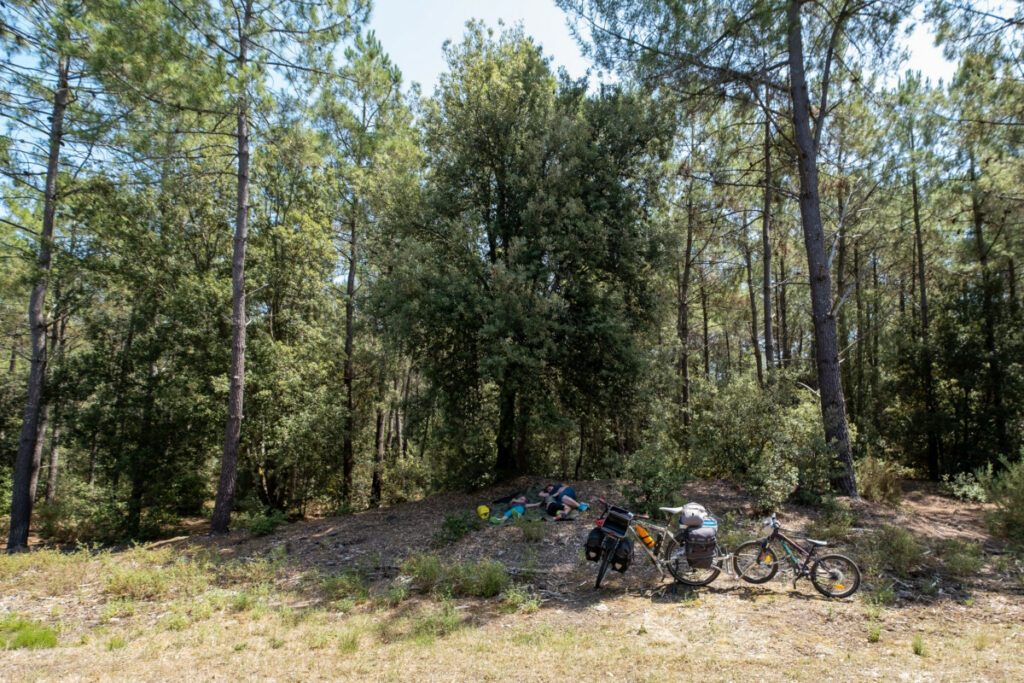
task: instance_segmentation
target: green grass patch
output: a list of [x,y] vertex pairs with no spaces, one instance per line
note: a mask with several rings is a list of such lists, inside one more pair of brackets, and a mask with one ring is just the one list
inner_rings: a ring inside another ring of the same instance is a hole
[[57,638],[55,630],[39,622],[24,618],[14,613],[9,613],[0,620],[0,649],[45,649],[57,647]]
[[980,544],[972,542],[967,542],[953,539],[942,542],[942,561],[947,572],[957,577],[967,577],[977,574],[984,566],[986,560],[984,551]]
[[502,613],[512,613],[516,612],[531,613],[535,612],[540,609],[541,603],[540,599],[526,587],[518,585],[511,585],[504,593],[501,609]]
[[348,571],[326,577],[321,580],[322,588],[328,600],[333,602],[345,600],[350,600],[356,603],[362,603],[369,598],[368,581],[363,574],[353,571]]
[[460,511],[453,513],[445,513],[440,529],[433,537],[434,545],[440,547],[454,542],[460,539],[470,532],[482,529],[483,521],[475,514],[468,511]]

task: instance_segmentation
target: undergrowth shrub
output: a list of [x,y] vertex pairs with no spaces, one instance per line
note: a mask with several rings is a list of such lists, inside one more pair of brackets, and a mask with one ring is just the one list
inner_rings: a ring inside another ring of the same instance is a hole
[[958,577],[966,577],[975,575],[982,569],[985,563],[985,552],[979,543],[961,541],[956,539],[950,539],[942,542],[942,560],[947,572]]
[[459,511],[452,513],[445,513],[440,529],[434,536],[433,540],[435,546],[442,546],[459,540],[470,532],[481,529],[483,522],[478,516],[468,511]]
[[994,504],[995,508],[986,512],[986,523],[993,534],[1019,545],[1024,544],[1024,450],[1022,450],[1022,458],[1014,463],[1008,462],[1004,457],[1001,461],[1005,470],[987,481],[987,493],[989,501]]
[[504,613],[512,613],[516,612],[531,613],[536,612],[541,607],[541,601],[529,588],[519,585],[512,585],[504,592],[501,610]]
[[35,507],[34,514],[40,537],[60,543],[68,543],[92,541],[104,543],[120,540],[123,536],[127,507],[125,503],[113,500],[108,491],[70,477],[62,481],[56,500],[53,504],[41,503]]
[[463,562],[443,562],[438,556],[429,554],[414,554],[402,564],[402,573],[411,577],[412,581],[423,591],[443,595],[491,597],[500,593],[510,584],[510,578],[502,563],[493,560],[485,559]]
[[357,572],[349,571],[325,577],[321,581],[321,585],[327,598],[332,601],[346,600],[352,600],[358,603],[364,601],[369,597],[368,582],[365,576]]
[[986,472],[981,470],[981,477],[971,472],[962,472],[955,474],[952,478],[947,474],[942,476],[942,487],[949,494],[962,501],[982,503],[987,502],[988,498],[984,482],[992,480],[992,468],[990,463]]
[[858,556],[869,573],[875,574],[885,571],[891,572],[903,577],[909,576],[923,561],[925,548],[911,532],[905,529],[884,524],[875,533],[862,537],[858,545]]
[[837,500],[833,495],[823,498],[821,506],[821,512],[818,518],[808,526],[807,531],[809,535],[822,539],[845,539],[856,520],[855,516],[847,502]]
[[287,516],[282,510],[270,510],[261,515],[253,517],[248,523],[247,527],[250,533],[254,536],[265,536],[271,534],[279,527],[287,523]]
[[539,542],[545,537],[547,529],[547,523],[542,520],[530,520],[523,522],[519,525],[521,529],[523,537],[525,541],[534,543]]
[[866,456],[858,461],[855,465],[856,482],[860,495],[867,500],[892,505],[898,505],[902,497],[902,486],[901,482],[906,472],[904,468],[893,462],[872,456]]
[[836,474],[835,460],[822,435],[820,410],[817,398],[784,373],[778,373],[775,383],[763,389],[752,376],[743,376],[726,383],[701,384],[695,404],[695,416],[689,434],[690,457],[685,464],[696,476],[731,478],[745,487],[752,496],[758,512],[769,512],[777,508],[794,493],[811,503],[827,493]]

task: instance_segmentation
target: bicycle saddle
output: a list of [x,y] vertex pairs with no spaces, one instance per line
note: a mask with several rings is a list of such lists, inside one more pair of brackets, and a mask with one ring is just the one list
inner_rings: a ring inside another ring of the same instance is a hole
[[809,538],[805,538],[806,541],[814,545],[819,546],[827,546],[829,542]]
[[669,513],[670,515],[674,515],[682,513],[683,507],[681,506],[679,507],[660,507],[659,510],[665,512]]

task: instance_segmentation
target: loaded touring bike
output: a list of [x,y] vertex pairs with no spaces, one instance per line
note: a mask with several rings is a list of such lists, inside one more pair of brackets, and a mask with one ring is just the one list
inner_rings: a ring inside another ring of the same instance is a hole
[[639,546],[657,568],[664,579],[668,574],[677,582],[690,586],[704,586],[715,580],[723,569],[728,569],[728,557],[717,543],[717,520],[702,506],[693,503],[680,507],[664,507],[658,508],[670,516],[667,526],[654,523],[645,515],[636,515],[623,508],[598,499],[604,506],[604,512],[596,522],[597,526],[588,536],[585,548],[587,559],[600,563],[594,589],[600,588],[609,568],[624,573],[631,564],[635,545]]
[[782,563],[788,560],[795,572],[793,583],[794,589],[799,578],[808,577],[816,590],[828,598],[844,598],[853,594],[859,587],[861,580],[860,570],[852,560],[842,555],[833,553],[818,556],[815,551],[826,546],[827,542],[808,538],[803,539],[808,545],[803,546],[782,532],[774,513],[764,523],[764,527],[771,527],[771,533],[763,539],[745,542],[738,547],[732,557],[733,567],[737,576],[745,581],[756,584],[766,583],[776,575]]

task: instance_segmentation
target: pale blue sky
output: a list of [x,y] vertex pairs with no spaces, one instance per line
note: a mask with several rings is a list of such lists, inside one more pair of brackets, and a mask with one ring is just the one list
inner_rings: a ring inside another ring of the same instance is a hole
[[[439,76],[447,68],[440,49],[445,40],[459,41],[464,32],[465,23],[471,18],[482,19],[488,26],[496,27],[500,18],[510,25],[521,21],[525,32],[544,48],[544,54],[553,57],[553,68],[564,67],[573,78],[583,76],[591,65],[581,54],[578,44],[570,35],[564,13],[556,7],[553,0],[375,0],[371,24],[384,48],[403,72],[406,83],[416,81],[422,85],[424,94],[431,94]],[[953,72],[953,65],[945,61],[939,48],[934,47],[932,34],[920,24],[907,43],[911,53],[910,60],[897,72],[901,74],[908,68],[919,70],[934,81],[941,77],[948,81]]]

